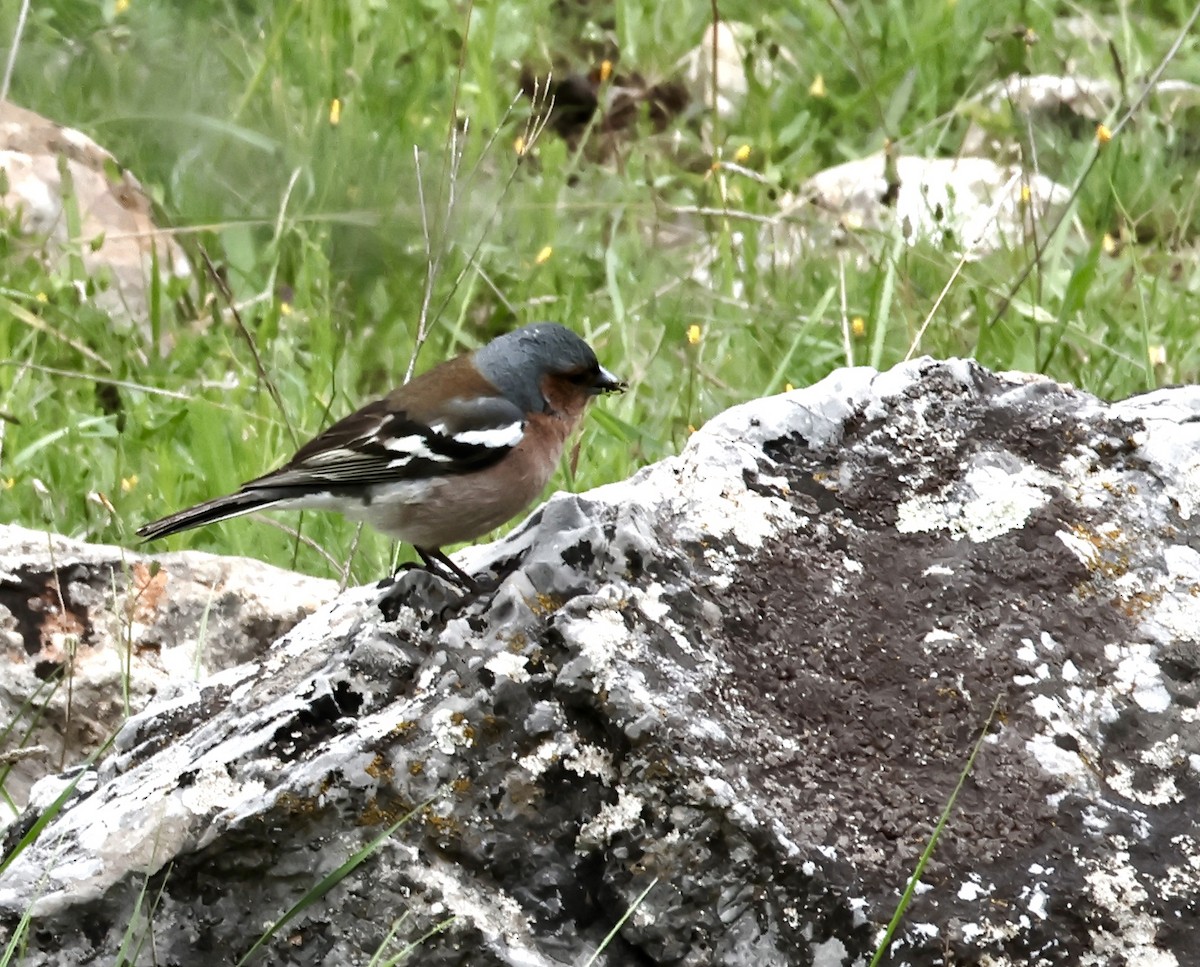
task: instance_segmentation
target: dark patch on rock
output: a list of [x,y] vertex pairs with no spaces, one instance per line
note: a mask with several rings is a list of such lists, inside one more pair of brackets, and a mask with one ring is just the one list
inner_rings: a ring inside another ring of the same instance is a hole
[[[11,573],[11,577],[0,578],[0,606],[8,610],[12,616],[28,656],[36,656],[49,646],[54,636],[74,635],[82,646],[91,644],[93,633],[91,617],[87,608],[75,599],[74,588],[75,583],[112,582],[111,567],[102,574],[95,574],[86,565],[76,564],[52,570],[46,570],[17,567]],[[54,669],[44,669],[39,677],[48,678]],[[45,661],[41,664],[62,664]]]
[[331,683],[331,689],[310,693],[306,698],[307,704],[296,712],[293,719],[277,728],[273,740],[274,749],[281,759],[292,760],[300,757],[333,735],[352,726],[344,719],[356,717],[365,700],[347,681],[338,680]]
[[595,561],[595,556],[590,542],[583,541],[566,549],[562,555],[563,562],[572,569],[586,573],[590,571]]

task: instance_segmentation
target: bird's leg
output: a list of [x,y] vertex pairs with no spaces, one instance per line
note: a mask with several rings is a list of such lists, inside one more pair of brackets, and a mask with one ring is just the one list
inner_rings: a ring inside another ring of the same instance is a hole
[[[436,548],[432,550],[417,547],[420,562],[412,561],[401,564],[393,577],[380,582],[378,586],[384,592],[376,603],[386,620],[395,620],[402,606],[409,606],[419,613],[431,614],[443,623],[482,593],[479,585]],[[400,580],[400,573],[415,571],[425,576],[423,580]]]
[[477,582],[437,548],[430,549],[415,547],[417,553],[424,563],[426,569],[435,574],[440,570],[443,576],[447,576],[456,584],[470,592],[476,592],[480,590]]

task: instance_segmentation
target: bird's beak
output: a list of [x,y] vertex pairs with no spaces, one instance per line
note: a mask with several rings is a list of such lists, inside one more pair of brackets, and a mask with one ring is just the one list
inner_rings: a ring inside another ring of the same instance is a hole
[[598,375],[591,387],[591,395],[600,395],[615,392],[624,392],[628,387],[626,383],[618,378],[604,367],[600,367]]

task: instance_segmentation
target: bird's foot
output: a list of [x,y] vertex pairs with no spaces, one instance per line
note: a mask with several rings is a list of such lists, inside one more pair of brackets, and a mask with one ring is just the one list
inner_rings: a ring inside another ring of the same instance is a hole
[[407,562],[399,567],[395,575],[379,582],[377,586],[383,592],[377,603],[386,620],[395,620],[401,608],[407,606],[420,613],[433,615],[444,622],[480,597],[496,590],[500,582],[491,578],[481,579],[469,576],[442,555],[420,551],[424,563]]
[[438,574],[416,564],[412,567],[403,568],[392,577],[380,581],[377,587],[383,592],[378,599],[377,604],[385,619],[391,621],[397,618],[402,608],[407,607],[420,614],[441,615],[449,608],[454,610],[463,597],[459,588]]

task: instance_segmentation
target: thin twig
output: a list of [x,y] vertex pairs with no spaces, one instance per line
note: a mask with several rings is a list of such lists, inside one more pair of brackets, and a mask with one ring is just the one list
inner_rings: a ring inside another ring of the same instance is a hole
[[743,210],[727,209],[702,206],[678,205],[669,207],[665,210],[673,214],[705,216],[710,217],[726,217],[734,220],[738,220],[769,225],[775,225],[786,220],[786,214],[782,216],[778,213],[770,215],[764,215]]
[[349,583],[353,562],[358,550],[363,532],[364,524],[360,520],[356,527],[355,532],[342,569],[338,587],[339,594],[345,591]]
[[[1200,2],[1193,9],[1187,21],[1181,28],[1172,44],[1144,85],[1138,97],[1109,130],[1113,139],[1144,105],[1154,90],[1166,68],[1173,59],[1200,16]],[[1066,202],[1050,227],[1043,241],[1043,249],[1057,233],[1066,220],[1081,192],[1084,184],[1097,163],[1104,146],[1097,142],[1085,167],[1077,179]],[[1033,272],[1040,264],[1040,255],[1026,263],[1009,288],[1000,304],[987,323],[987,328],[994,326],[1007,311],[1013,300]]]
[[426,260],[426,273],[418,319],[418,327],[413,349],[404,378],[405,384],[411,379],[415,369],[418,353],[426,337],[427,322],[437,261],[433,253],[419,147],[414,144],[413,149],[418,201]]
[[61,341],[99,367],[111,372],[112,364],[79,341],[53,327],[41,316],[28,310],[18,302],[0,295],[0,308],[7,309],[9,315],[35,331],[42,332]]
[[30,4],[30,0],[23,0],[18,16],[2,81],[0,81],[0,101],[7,100],[12,77]]
[[[467,273],[475,262],[492,226],[502,210],[503,201],[515,180],[520,167],[520,157],[503,185],[492,212],[483,227],[475,244],[467,255],[466,265],[459,271],[445,297],[439,306],[435,315],[440,317],[459,288]],[[548,125],[554,99],[547,94],[549,107],[543,113],[537,113],[537,102],[535,96],[535,110],[528,119],[523,137],[526,152],[532,149]],[[501,122],[502,126],[508,115],[507,111]]]
[[719,102],[719,79],[718,75],[719,55],[719,34],[720,16],[718,0],[711,0],[712,26],[711,67],[711,100],[710,107],[712,114],[712,148],[716,150],[720,140],[720,122],[718,106]]
[[278,241],[282,235],[284,226],[284,221],[291,195],[298,180],[302,172],[301,168],[298,167],[293,170],[286,186],[280,203],[279,210],[275,223],[275,240]]
[[[449,244],[450,230],[456,206],[456,186],[464,149],[460,141],[458,115],[463,79],[465,75],[468,43],[475,0],[469,0],[465,13],[464,30],[448,121],[445,163],[446,177],[439,182],[438,210],[445,212],[445,220],[439,232],[436,247],[431,232],[423,181],[419,149],[414,144],[414,162],[416,169],[419,201],[426,258],[426,274],[416,336],[404,379],[405,384],[412,378],[420,351],[428,337],[431,318],[429,310],[432,300],[434,286]],[[440,310],[432,318],[440,318]]]
[[965,252],[959,259],[951,275],[948,279],[932,305],[912,341],[909,348],[904,357],[904,361],[911,359],[919,346],[924,335],[945,298],[958,277],[967,263],[967,256]]
[[267,371],[253,337],[246,326],[236,305],[230,288],[213,263],[204,245],[200,243],[199,251],[210,278],[225,299],[240,333],[250,349],[259,379],[265,384],[296,447],[299,448],[299,439],[286,410],[279,390]]
[[839,251],[838,256],[840,309],[841,327],[843,338],[843,344],[846,360],[846,365],[851,368],[854,364],[853,347],[848,315],[845,262],[845,254]]
[[[905,361],[911,359],[917,350],[924,335],[942,303],[969,260],[969,254],[979,243],[990,226],[997,220],[1001,208],[1012,196],[1012,191],[1016,188],[1020,197],[1018,183],[1026,185],[1025,171],[1021,170],[1014,174],[1003,186],[991,208],[989,217],[980,228],[979,234],[964,249],[957,262],[954,269],[923,320],[904,357]],[[1035,199],[1031,191],[1030,198],[1030,210],[1032,213]]]
[[258,522],[271,526],[281,531],[305,545],[325,559],[333,571],[340,572],[344,564],[335,558],[320,545],[312,539],[302,534],[299,529],[261,513],[252,513],[251,517]]

